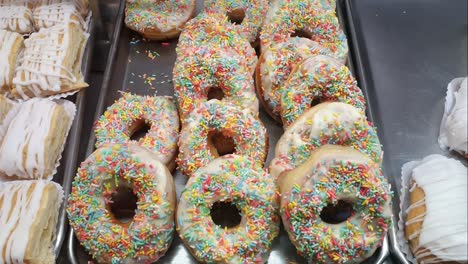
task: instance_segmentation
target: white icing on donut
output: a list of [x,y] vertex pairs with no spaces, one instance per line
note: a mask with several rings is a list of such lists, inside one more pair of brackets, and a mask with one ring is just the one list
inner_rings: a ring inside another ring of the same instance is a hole
[[[48,208],[48,210],[57,210],[63,197],[63,192],[58,184],[52,182],[39,180],[41,181],[16,181],[0,183],[0,224],[1,228],[0,237],[0,263],[23,263],[30,235],[31,229],[37,224],[35,220],[38,218],[38,213],[41,206],[41,202],[46,187],[53,184],[59,191],[59,196],[54,199],[57,199],[56,208]],[[43,243],[48,243],[51,241],[43,241]]]
[[[52,119],[54,111],[59,107],[57,103],[51,100],[45,99],[35,98],[22,103],[19,111],[10,123],[0,147],[0,168],[7,176],[16,176],[21,178],[32,179],[32,178],[41,179],[51,178],[53,175],[45,175],[47,168],[45,162],[45,153],[48,149],[45,143],[47,137],[53,136],[54,131],[51,131]],[[66,100],[56,100],[65,107],[65,110],[70,118],[67,120],[54,120],[54,122],[72,122],[75,109],[75,105],[71,102]]]
[[[433,254],[436,258],[423,263],[437,263],[441,260],[450,261],[464,261],[468,260],[468,239],[467,208],[468,204],[467,195],[468,186],[467,181],[467,169],[461,162],[438,155],[431,155],[422,160],[412,171],[413,186],[410,186],[410,193],[416,186],[421,188],[424,192],[425,198],[419,202],[413,204],[407,208],[406,212],[421,206],[425,205],[426,209],[425,215],[421,215],[404,224],[408,225],[419,222],[423,222],[421,230],[408,235],[411,240],[419,235],[419,244],[417,248],[413,249],[416,259],[419,260]],[[421,249],[427,249],[425,252]]]
[[[346,142],[351,139],[362,140],[367,143],[363,144],[359,141],[351,142],[354,148],[372,155],[372,159],[377,163],[381,163],[381,147],[374,129],[368,122],[365,116],[360,113],[359,110],[351,105],[339,102],[329,102],[327,103],[322,103],[313,107],[302,115],[286,130],[277,143],[275,149],[275,157],[271,162],[269,167],[271,175],[276,178],[284,171],[291,170],[305,161],[310,153],[301,153],[306,149],[314,145],[314,141],[322,141],[322,139],[333,138],[334,142],[327,142],[324,144],[335,144],[338,138],[347,138]],[[367,138],[362,138],[353,134],[352,130],[356,128],[363,130],[367,130]]]
[[451,90],[451,84],[449,84],[449,89],[446,102],[444,118],[442,122],[439,139],[439,143],[443,146],[447,146],[451,149],[465,154],[468,153],[468,110],[467,101],[468,97],[467,90],[467,77],[465,77],[459,87],[455,87],[455,91]]
[[11,81],[10,77],[13,74],[15,65],[10,65],[9,57],[14,54],[11,54],[15,43],[20,39],[22,42],[22,36],[17,33],[4,30],[0,30],[0,59],[0,75],[0,94],[3,88],[9,87],[11,85]]
[[[63,25],[59,25],[46,29],[42,29],[37,33],[32,34],[25,42],[25,48],[23,57],[19,61],[19,65],[16,70],[15,76],[12,80],[18,94],[24,99],[28,99],[27,90],[33,93],[36,97],[40,97],[43,91],[52,91],[59,94],[63,86],[72,85],[82,81],[81,71],[76,77],[72,68],[64,67],[64,62],[67,56],[75,53],[70,51],[72,45],[77,45],[69,42],[72,40],[70,26],[74,24]],[[81,65],[82,52],[78,52],[79,65]],[[88,34],[81,32],[84,38],[88,38]]]
[[29,6],[29,2],[26,0],[16,0],[14,1],[10,0],[4,1],[0,1],[0,29],[5,29],[11,31],[17,32],[21,34],[27,34],[33,32],[33,18],[32,11]]

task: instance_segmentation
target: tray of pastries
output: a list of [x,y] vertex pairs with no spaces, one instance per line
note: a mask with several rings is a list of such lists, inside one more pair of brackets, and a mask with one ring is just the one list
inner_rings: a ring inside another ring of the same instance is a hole
[[89,40],[93,23],[87,0],[49,0],[31,1],[1,0],[0,5],[0,200],[0,253],[0,263],[53,263],[59,252],[66,233],[64,198],[68,193],[71,180],[76,170],[76,163],[84,104],[84,90],[88,85],[85,81],[90,64],[91,46]]
[[81,162],[67,200],[68,219],[71,227],[68,240],[68,255],[70,263],[263,263],[384,263],[389,257],[387,234],[392,225],[392,198],[394,191],[381,167],[383,156],[381,142],[373,124],[366,91],[355,78],[349,53],[350,40],[345,21],[336,6],[342,3],[328,0],[314,1],[163,1],[129,0],[120,2],[119,14],[95,117],[95,126],[88,145],[87,158]]

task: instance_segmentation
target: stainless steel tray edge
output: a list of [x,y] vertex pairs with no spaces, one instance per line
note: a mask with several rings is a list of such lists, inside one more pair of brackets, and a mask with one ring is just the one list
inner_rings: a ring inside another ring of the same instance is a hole
[[[58,256],[60,252],[64,239],[65,239],[68,226],[65,207],[67,198],[71,188],[71,184],[76,171],[77,161],[80,143],[80,137],[83,120],[83,115],[85,102],[86,88],[81,90],[76,94],[75,103],[77,109],[67,142],[65,166],[63,176],[62,185],[64,193],[64,199],[60,208],[57,224],[56,238],[54,242],[54,251],[56,256]],[[93,34],[94,30],[94,19],[91,18],[88,31],[89,35],[85,49],[82,62],[82,72],[85,80],[88,78],[90,71],[92,59],[93,45],[94,38]]]
[[[104,110],[104,106],[105,96],[107,92],[112,71],[112,66],[115,59],[116,54],[118,46],[118,41],[122,26],[123,22],[124,9],[125,5],[125,0],[121,0],[120,3],[116,23],[113,34],[112,41],[106,65],[108,65],[105,70],[100,92],[99,95],[97,107],[96,107],[94,120],[98,119]],[[68,234],[67,248],[69,261],[73,264],[78,264],[77,258],[76,258],[74,250],[75,238],[74,232],[72,228],[70,228]],[[89,156],[93,152],[94,148],[95,135],[91,132],[86,151],[86,156]],[[68,193],[70,192],[73,179],[78,165],[77,162],[77,155],[75,158],[75,166],[71,172],[71,176],[68,183]],[[82,101],[84,101],[84,94],[81,96],[83,97]],[[77,153],[78,151],[74,152]]]

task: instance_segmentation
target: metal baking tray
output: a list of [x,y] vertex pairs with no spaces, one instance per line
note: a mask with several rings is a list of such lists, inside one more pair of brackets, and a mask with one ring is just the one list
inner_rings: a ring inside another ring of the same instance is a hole
[[[164,95],[173,96],[172,71],[176,57],[175,48],[177,44],[176,40],[169,41],[164,43],[156,42],[146,42],[137,34],[129,30],[123,25],[124,5],[125,1],[121,1],[117,20],[100,94],[96,112],[95,121],[99,118],[108,106],[121,96],[120,91],[128,91],[143,95]],[[295,247],[290,242],[286,232],[282,229],[279,236],[273,243],[268,263],[307,263],[304,259],[297,255]],[[197,263],[184,246],[176,233],[173,243],[164,257],[160,259],[157,263]],[[72,229],[70,229],[68,240],[68,256],[71,264],[88,263],[91,258],[77,240]],[[283,128],[272,120],[262,109],[259,116],[267,128],[269,136],[269,149],[267,164],[271,161],[274,155],[273,151],[277,141],[283,132]],[[383,263],[389,254],[387,239],[381,248],[366,263]],[[174,177],[178,199],[188,179],[176,170]],[[91,154],[94,150],[95,137],[93,132],[88,143],[87,155]],[[197,6],[197,10],[202,9],[200,0]]]
[[[59,210],[59,213],[56,232],[56,238],[54,242],[54,251],[56,256],[59,256],[62,244],[67,234],[68,223],[67,222],[65,206],[67,198],[71,188],[71,184],[77,169],[77,161],[79,150],[82,124],[83,120],[85,102],[86,88],[80,90],[77,94],[68,99],[74,102],[76,106],[76,114],[68,137],[63,155],[61,164],[57,170],[57,174],[53,176],[53,181],[60,183],[62,185],[64,192],[64,200]],[[90,19],[88,31],[90,35],[87,41],[82,61],[82,74],[84,75],[84,79],[87,80],[90,72],[94,39],[93,35],[94,31],[94,20]]]
[[[366,0],[341,0],[345,3],[340,6],[348,22],[348,38],[351,44],[350,49],[356,75],[361,87],[367,91],[368,106],[371,110],[370,117],[378,129],[378,133],[385,152],[383,164],[384,173],[391,182],[394,193],[394,213],[396,222],[399,211],[399,200],[401,184],[401,168],[404,163],[413,160],[419,160],[430,154],[441,154],[461,159],[458,155],[440,149],[437,142],[444,107],[447,85],[453,78],[467,76],[467,0],[388,0],[384,1]],[[393,229],[390,233],[390,247],[392,258],[401,263],[408,263],[400,249]]]

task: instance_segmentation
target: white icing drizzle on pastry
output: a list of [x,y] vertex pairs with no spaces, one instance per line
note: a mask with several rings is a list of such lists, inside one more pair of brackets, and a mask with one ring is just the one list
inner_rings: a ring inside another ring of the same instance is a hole
[[33,19],[32,10],[30,9],[28,1],[22,0],[24,1],[11,1],[0,1],[0,29],[4,29],[15,32],[23,34],[27,34],[33,32]]
[[25,89],[31,91],[35,97],[40,97],[42,91],[51,91],[59,93],[66,80],[71,84],[81,81],[82,76],[77,77],[71,70],[63,66],[63,63],[71,45],[70,40],[70,32],[69,25],[58,25],[47,29],[43,28],[37,33],[32,34],[29,39],[25,40],[25,49],[23,57],[20,60],[13,81],[17,92],[24,100],[30,97],[25,93]]
[[467,77],[465,77],[461,83],[456,91],[451,91],[449,87],[446,103],[446,107],[439,138],[439,142],[442,146],[446,146],[453,150],[466,154],[468,153],[468,110],[467,101],[468,97],[467,90]]
[[[63,192],[58,184],[52,182],[39,180],[37,181],[16,181],[0,183],[0,225],[1,229],[0,236],[0,254],[0,263],[23,263],[26,252],[28,241],[29,243],[30,232],[34,224],[41,206],[41,202],[46,186],[53,184],[59,189],[59,200],[61,201],[63,197]],[[48,208],[51,210],[58,210],[58,208]],[[15,204],[13,202],[16,197]]]
[[[33,179],[42,179],[51,178],[52,175],[45,175],[46,167],[44,158],[46,149],[45,142],[47,137],[55,131],[50,131],[53,114],[58,104],[54,101],[47,99],[35,98],[22,103],[19,111],[10,123],[0,148],[0,170],[9,176],[16,176],[20,178]],[[74,104],[66,100],[58,100],[66,109],[75,108]],[[71,123],[72,115],[67,121]],[[58,122],[63,122],[66,120],[61,120]]]
[[34,9],[33,14],[36,25],[39,28],[48,28],[58,24],[63,24],[74,23],[81,26],[83,30],[87,30],[87,24],[80,13],[79,8],[72,3],[62,2],[64,3],[57,3],[46,5],[39,5]]
[[0,30],[0,87],[0,93],[3,86],[10,86],[11,84],[10,76],[14,70],[11,66],[9,60],[10,54],[11,56],[12,48],[18,39],[23,37],[17,33],[4,30]]
[[421,230],[408,235],[411,240],[419,235],[419,245],[413,252],[417,260],[432,255],[436,257],[428,261],[424,261],[424,263],[437,263],[441,260],[448,261],[464,261],[468,260],[468,236],[467,217],[467,169],[461,162],[438,155],[431,155],[422,160],[412,171],[412,178],[414,182],[409,191],[413,191],[417,186],[423,190],[426,198],[417,202],[408,207],[406,212],[425,205],[426,209],[426,213],[406,222],[406,225],[423,222]]

